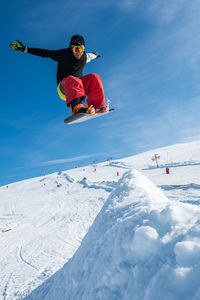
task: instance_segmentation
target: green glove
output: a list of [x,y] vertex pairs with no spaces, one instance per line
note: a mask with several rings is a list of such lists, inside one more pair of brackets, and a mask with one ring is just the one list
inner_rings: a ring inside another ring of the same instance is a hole
[[12,50],[14,50],[24,52],[25,48],[25,47],[20,41],[16,40],[17,41],[9,44],[11,45],[9,45]]

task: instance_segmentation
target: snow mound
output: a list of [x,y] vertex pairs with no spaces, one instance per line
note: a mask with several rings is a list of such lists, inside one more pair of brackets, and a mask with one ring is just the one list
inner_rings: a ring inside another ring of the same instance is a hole
[[[194,230],[196,219],[191,220],[191,214],[195,214],[178,203],[172,203],[158,188],[136,170],[125,173],[119,181],[117,187],[111,194],[84,239],[80,247],[70,261],[59,271],[25,299],[50,300],[56,299],[71,300],[116,299],[131,300],[150,300],[161,299],[166,300],[189,299],[198,300],[200,293],[200,285],[198,279],[200,275],[199,263],[200,257],[200,240],[198,240],[199,230]],[[188,240],[185,240],[187,234]],[[192,235],[194,240],[190,239]]]
[[162,191],[137,171],[133,170],[126,173],[119,181],[117,187],[110,195],[81,244],[78,250],[65,266],[30,295],[25,300],[56,300],[92,300],[96,299],[151,300],[159,299],[166,300],[198,300],[200,295],[200,284],[198,279],[200,275],[199,263],[200,259],[200,229],[195,226],[198,220],[193,211],[178,202],[174,203],[165,196]]

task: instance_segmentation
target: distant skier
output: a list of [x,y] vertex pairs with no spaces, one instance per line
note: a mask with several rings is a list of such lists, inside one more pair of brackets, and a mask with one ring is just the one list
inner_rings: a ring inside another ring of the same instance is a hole
[[[43,57],[50,58],[57,62],[57,89],[60,97],[64,100],[66,100],[66,104],[71,108],[72,115],[81,112],[90,114],[107,112],[108,110],[107,106],[105,106],[105,100],[102,82],[102,80],[99,75],[93,73],[83,76],[82,74],[85,64],[100,57],[100,55],[93,53],[85,53],[85,42],[83,36],[79,35],[75,35],[71,37],[69,48],[66,48],[58,50],[51,50],[35,48],[25,47],[21,42],[17,41],[10,44],[10,48],[13,50],[24,52]],[[85,99],[87,95],[87,102],[85,108],[82,103]]]

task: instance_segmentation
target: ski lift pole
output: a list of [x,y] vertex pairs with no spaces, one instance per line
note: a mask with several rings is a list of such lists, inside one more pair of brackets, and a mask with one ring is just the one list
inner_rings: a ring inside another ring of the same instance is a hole
[[160,159],[160,156],[157,154],[155,154],[152,158],[152,160],[156,162],[156,167],[159,168],[158,159]]

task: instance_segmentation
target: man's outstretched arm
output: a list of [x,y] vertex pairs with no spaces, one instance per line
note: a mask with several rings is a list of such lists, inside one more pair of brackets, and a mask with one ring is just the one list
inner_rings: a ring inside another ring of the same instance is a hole
[[24,46],[20,41],[16,40],[17,41],[9,44],[11,45],[9,45],[12,50],[29,53],[38,56],[43,57],[50,58],[56,61],[58,61],[58,59],[62,50],[51,50],[36,48],[32,48]]

